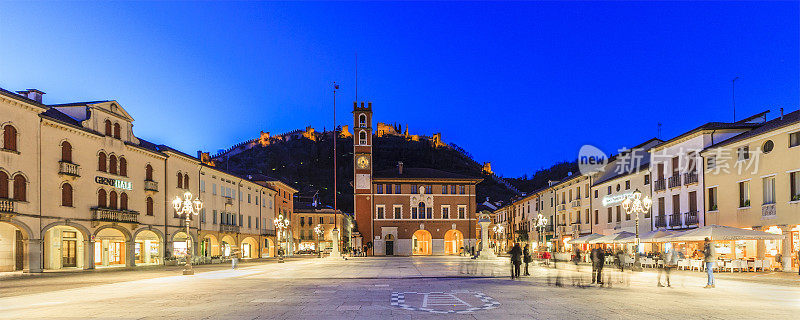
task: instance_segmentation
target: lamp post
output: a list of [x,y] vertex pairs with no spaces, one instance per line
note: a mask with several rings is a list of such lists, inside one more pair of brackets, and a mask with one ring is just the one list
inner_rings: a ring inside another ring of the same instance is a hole
[[[284,218],[281,213],[278,218],[274,219],[274,224],[276,227],[276,233],[277,241],[279,245],[279,263],[284,263],[284,250],[280,246],[280,234],[284,232],[289,226],[289,220]],[[288,248],[288,242],[287,244],[287,250]]]
[[503,234],[503,226],[498,224],[493,227],[493,230],[496,234],[496,239],[498,239],[498,249],[503,250],[505,249],[504,243],[502,249],[499,244],[501,244],[501,237]]
[[546,225],[547,225],[548,221],[548,219],[541,214],[538,214],[537,218],[536,227],[537,227],[539,231],[540,241],[540,246],[544,244],[545,238],[543,234],[543,230]]
[[320,243],[320,239],[324,232],[324,229],[321,224],[319,224],[314,228],[314,232],[317,236],[317,244],[318,258],[321,258],[321,252]]
[[198,198],[192,199],[192,194],[187,190],[183,195],[183,200],[177,195],[172,202],[174,208],[179,215],[185,215],[186,231],[186,238],[187,253],[185,269],[183,271],[183,275],[193,275],[193,271],[191,263],[192,255],[192,251],[190,231],[190,223],[192,215],[198,215],[202,208],[202,202]]
[[652,200],[649,196],[645,196],[642,199],[642,192],[637,189],[621,203],[627,214],[635,214],[635,240],[634,267],[640,269],[641,267],[639,263],[639,248],[640,244],[639,233],[639,213],[643,214],[649,212],[652,204]]

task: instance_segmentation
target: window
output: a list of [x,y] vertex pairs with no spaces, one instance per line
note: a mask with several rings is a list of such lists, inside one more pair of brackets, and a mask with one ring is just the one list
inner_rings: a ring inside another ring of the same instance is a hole
[[[151,216],[155,215],[154,214],[154,203],[152,198],[151,197],[147,197],[146,200],[146,215]],[[216,224],[216,216],[214,218]],[[216,210],[215,213],[216,215]]]
[[151,165],[149,164],[147,164],[145,168],[145,180],[148,181],[153,181],[153,169]]
[[718,209],[717,187],[711,187],[713,188],[708,188],[708,210],[711,211],[717,211]]
[[376,184],[376,194],[383,194],[383,186],[382,184],[378,184],[377,186]]
[[427,185],[426,187],[425,185],[425,194],[430,194],[434,193],[432,191],[432,187],[431,185]]
[[384,219],[385,213],[385,207],[381,206],[378,206],[376,209],[377,215],[377,219]]
[[366,128],[367,118],[365,114],[360,114],[359,117],[359,127],[364,128]]
[[72,161],[72,147],[70,143],[66,141],[63,141],[61,145],[61,161],[64,162],[71,163]]
[[442,219],[449,219],[449,206],[442,206]]
[[610,223],[613,221],[612,216],[612,207],[608,207],[607,210],[607,222]]
[[120,209],[123,210],[127,210],[128,208],[128,198],[127,194],[123,192],[123,193],[120,194]]
[[98,171],[105,172],[107,172],[107,163],[106,154],[102,152],[101,151],[98,155]]
[[359,134],[359,145],[366,145],[367,143],[367,136],[365,131],[360,131]]
[[626,180],[628,181],[625,181],[625,190],[629,190],[630,188],[630,180]]
[[13,188],[14,192],[13,199],[19,201],[26,201],[26,186],[27,182],[25,177],[21,174],[17,174],[13,180]]
[[413,194],[417,194],[418,192],[418,190],[417,185],[413,184],[412,186],[411,184],[411,193]]
[[749,181],[741,181],[743,182],[739,182],[739,207],[741,208],[750,206],[749,189]]
[[762,182],[763,186],[763,204],[771,204],[775,203],[775,178],[776,177],[773,176],[764,178]]
[[744,147],[739,147],[737,150],[737,160],[740,161],[746,160],[750,158],[749,146],[742,146]]
[[113,126],[114,132],[114,138],[120,139],[120,133],[121,129],[119,123],[115,123]]
[[689,192],[688,196],[689,200],[689,212],[694,213],[698,212],[697,211],[697,192],[695,191],[691,191],[693,192]]
[[419,202],[418,207],[418,213],[419,219],[424,219],[426,215],[426,207],[424,203],[423,202]]
[[598,198],[598,193],[599,195],[598,191],[599,190],[594,190],[594,198]]
[[17,131],[15,127],[11,125],[6,125],[3,131],[4,143],[3,148],[7,150],[17,151]]
[[413,219],[417,219],[418,217],[418,208],[416,207],[412,207],[411,210],[411,218]]
[[205,186],[205,182],[204,180],[200,180],[200,190],[201,192],[205,192],[206,190]]
[[189,178],[188,174],[184,174],[183,182],[183,186],[185,189],[189,189]]
[[767,140],[762,146],[762,152],[765,154],[767,154],[771,152],[774,148],[774,142],[771,140]]
[[97,205],[99,208],[103,208],[107,207],[107,195],[105,190],[104,189],[100,189],[98,192]]
[[324,224],[324,217],[320,216],[319,219],[319,224]]
[[108,136],[112,136],[112,125],[110,120],[106,119],[104,122],[105,130],[105,135]]
[[385,186],[386,194],[391,194],[392,192],[392,185],[390,184],[386,184]]
[[459,206],[457,210],[458,210],[458,218],[461,219],[466,219],[466,207],[464,206]]
[[177,174],[177,187],[179,188],[183,188],[183,181],[182,177],[183,177],[181,173],[179,171]]
[[68,183],[64,183],[61,187],[61,205],[67,207],[72,207],[73,205],[73,190],[72,186]]
[[395,185],[395,193],[397,194],[401,194],[402,192],[401,186],[402,185],[399,184]]
[[649,185],[650,181],[650,177],[649,175],[645,175],[644,178],[644,185]]
[[599,222],[599,210],[596,209],[594,212],[594,220],[596,226]]
[[460,185],[462,186],[459,186],[459,194],[464,195],[465,193],[465,189],[466,189],[464,185]]
[[243,226],[244,218],[242,214],[239,214],[239,226],[241,227]]
[[442,194],[448,194],[448,186],[446,185],[442,185]]
[[127,177],[127,162],[125,158],[121,157],[119,159],[119,175]]
[[577,187],[576,190],[576,199],[580,199],[580,193],[581,195],[580,188],[581,187]]
[[790,197],[791,201],[800,201],[800,171],[790,172]]
[[676,194],[672,196],[672,202],[673,214],[679,214],[680,212],[680,194]]
[[394,219],[401,219],[402,207],[400,206],[396,206],[392,209],[394,209]]
[[714,156],[709,156],[709,157],[706,162],[708,163],[706,165],[707,169],[708,170],[715,169],[716,167],[716,157]]
[[800,145],[800,131],[792,133],[789,136],[789,146],[790,148],[793,147]]
[[118,199],[116,191],[110,191],[108,194],[108,207],[112,209],[117,209],[118,207]]
[[305,224],[305,217],[300,217],[300,226],[304,226]]
[[616,220],[617,222],[621,222],[621,208],[620,206],[616,206]]
[[117,159],[115,155],[110,155],[109,158],[109,170],[108,172],[112,174],[117,174]]
[[217,195],[217,187],[216,183],[212,183],[212,195]]
[[612,187],[610,184],[607,188],[607,193],[609,196],[612,192]]
[[248,223],[248,228],[252,228],[252,217],[250,216],[249,215],[247,219]]
[[4,172],[0,170],[0,198],[6,199],[9,198],[9,179],[8,175]]
[[251,194],[247,194],[247,202],[250,203],[251,203]]

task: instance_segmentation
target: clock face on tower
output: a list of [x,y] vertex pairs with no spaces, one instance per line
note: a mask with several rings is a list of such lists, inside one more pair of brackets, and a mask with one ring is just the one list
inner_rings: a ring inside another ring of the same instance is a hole
[[367,155],[359,155],[358,157],[357,155],[356,164],[358,169],[368,169],[370,164],[370,161]]

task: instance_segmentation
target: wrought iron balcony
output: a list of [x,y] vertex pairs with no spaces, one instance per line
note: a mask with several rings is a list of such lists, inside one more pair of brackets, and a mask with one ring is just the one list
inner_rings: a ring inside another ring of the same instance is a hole
[[571,206],[574,208],[576,207],[580,207],[581,205],[581,201],[580,199],[576,199],[571,202]]
[[766,204],[762,205],[762,218],[772,218],[776,217],[776,207],[774,203],[769,203],[771,204]]
[[690,184],[697,183],[698,181],[698,176],[697,172],[689,172],[684,174],[684,185],[688,185]]
[[678,174],[676,174],[669,178],[668,182],[668,186],[669,188],[673,188],[680,187],[681,185],[681,176]]
[[655,217],[655,224],[654,224],[656,228],[665,228],[667,227],[666,216],[664,215],[658,215],[656,216]]
[[686,226],[698,225],[699,223],[698,215],[697,211],[691,211],[685,214]]
[[233,201],[231,197],[223,196],[224,201],[226,205],[232,205],[233,203]]
[[261,229],[261,235],[264,236],[275,236],[276,234],[276,230],[272,229]]
[[106,208],[95,207],[91,208],[92,212],[92,220],[97,221],[106,221],[119,222],[134,223],[138,223],[138,218],[139,214],[137,211]]
[[656,179],[653,183],[654,191],[661,191],[666,189],[666,183],[665,179],[661,178],[662,179]]
[[233,233],[239,233],[240,227],[237,225],[233,225],[221,224],[220,227],[220,232]]
[[158,182],[149,180],[145,180],[144,183],[144,189],[147,191],[153,191],[157,192],[158,190]]
[[670,219],[669,224],[671,227],[678,227],[682,226],[682,218],[680,213],[675,213],[670,215]]
[[14,208],[15,201],[11,199],[1,198],[0,199],[0,213],[15,213]]
[[61,161],[59,163],[59,174],[62,174],[72,176],[79,177],[79,165],[73,163]]

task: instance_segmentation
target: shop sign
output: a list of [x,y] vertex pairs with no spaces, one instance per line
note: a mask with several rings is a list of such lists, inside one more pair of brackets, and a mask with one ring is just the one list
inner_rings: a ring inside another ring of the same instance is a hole
[[604,196],[602,200],[602,205],[607,206],[623,202],[626,198],[630,197],[634,193],[631,192],[627,193],[614,195],[610,195]]
[[96,176],[95,181],[99,184],[111,186],[115,188],[126,190],[132,190],[132,183],[128,181],[126,181],[115,179],[98,176]]

